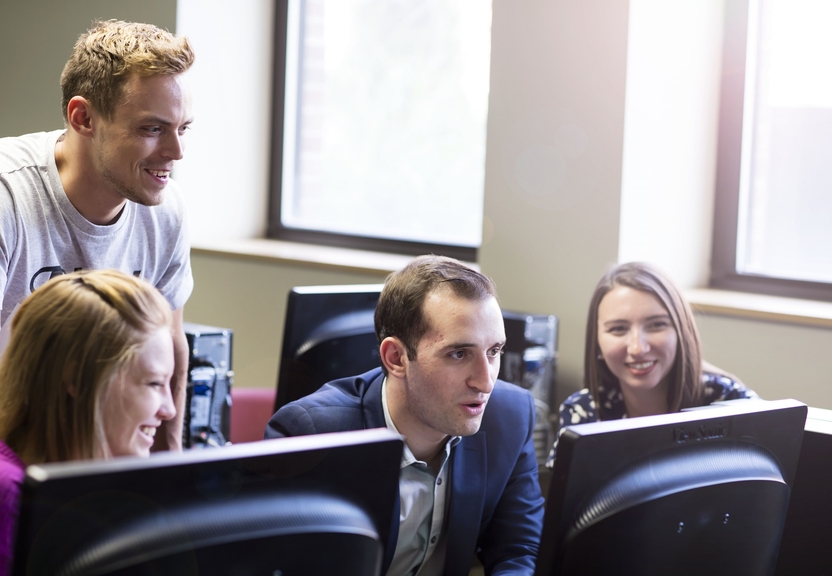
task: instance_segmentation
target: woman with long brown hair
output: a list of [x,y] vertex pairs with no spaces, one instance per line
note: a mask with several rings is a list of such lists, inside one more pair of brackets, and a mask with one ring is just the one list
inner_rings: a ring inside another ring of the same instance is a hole
[[[755,393],[747,388],[734,377],[703,361],[698,331],[689,305],[673,282],[659,270],[646,263],[634,262],[615,266],[599,282],[592,296],[587,320],[584,369],[586,387],[570,396],[560,407],[560,432],[566,426],[590,422],[677,412],[685,408],[707,405],[722,400],[756,397]],[[554,447],[546,465],[552,467],[555,453]]]

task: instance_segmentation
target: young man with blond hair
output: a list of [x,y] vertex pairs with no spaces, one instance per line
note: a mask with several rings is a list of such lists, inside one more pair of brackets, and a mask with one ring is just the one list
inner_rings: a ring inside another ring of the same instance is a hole
[[192,121],[191,100],[186,75],[195,58],[189,42],[149,24],[114,21],[96,22],[90,30],[80,36],[60,78],[65,129],[0,139],[0,330],[7,325],[14,310],[32,291],[54,276],[81,269],[116,269],[145,279],[157,288],[174,310],[176,368],[172,383],[177,416],[157,439],[157,447],[180,449],[188,349],[182,325],[183,308],[193,288],[183,201],[177,185],[169,178],[176,161],[183,157],[184,135]]
[[383,572],[390,576],[467,576],[476,554],[488,574],[533,575],[542,525],[543,507],[532,435],[536,411],[530,392],[496,379],[506,336],[494,286],[488,278],[453,259],[424,255],[388,277],[375,310],[375,326],[382,366],[364,374],[330,382],[316,392],[281,408],[269,421],[266,438],[385,427],[403,435],[406,443],[400,470],[398,520],[388,536]]

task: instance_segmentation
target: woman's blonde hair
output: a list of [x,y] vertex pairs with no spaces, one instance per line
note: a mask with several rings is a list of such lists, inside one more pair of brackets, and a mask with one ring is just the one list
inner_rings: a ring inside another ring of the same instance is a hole
[[172,327],[172,312],[169,304],[154,287],[142,280],[114,270],[74,272],[51,279],[27,298],[13,317],[10,342],[0,362],[0,437],[28,464],[110,456],[104,435],[100,401],[101,395],[119,372],[129,366],[135,352],[155,330]]
[[614,266],[599,282],[591,298],[586,330],[585,355],[585,372],[586,386],[590,391],[600,412],[602,404],[599,395],[601,389],[608,390],[619,384],[602,357],[598,339],[598,308],[605,295],[617,286],[624,286],[651,294],[656,297],[667,311],[678,336],[676,356],[669,378],[667,405],[670,412],[676,412],[684,408],[700,405],[703,392],[701,344],[694,318],[689,305],[673,282],[657,268],[643,262],[633,262]]

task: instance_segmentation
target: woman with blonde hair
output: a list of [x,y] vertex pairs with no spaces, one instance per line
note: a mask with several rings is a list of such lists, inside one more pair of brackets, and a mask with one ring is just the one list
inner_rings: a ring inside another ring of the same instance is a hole
[[11,552],[10,548],[19,504],[19,491],[25,465],[128,455],[148,456],[158,427],[176,414],[169,386],[174,366],[171,306],[149,283],[117,271],[78,271],[56,277],[37,289],[24,301],[12,320],[10,341],[0,361],[0,575],[6,574]]
[[[598,283],[591,299],[586,330],[584,371],[586,388],[570,395],[560,408],[560,434],[566,426],[590,422],[677,412],[685,408],[707,405],[718,401],[758,396],[734,377],[703,361],[698,331],[689,305],[673,282],[659,270],[647,263],[633,262],[615,266]],[[552,467],[557,441],[547,461],[547,466]]]

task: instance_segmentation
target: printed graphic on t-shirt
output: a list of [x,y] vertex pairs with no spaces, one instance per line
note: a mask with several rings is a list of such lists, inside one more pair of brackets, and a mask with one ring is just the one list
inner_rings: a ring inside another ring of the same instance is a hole
[[[30,293],[51,279],[67,273],[61,266],[45,266],[36,271],[29,283],[29,289]],[[133,270],[133,276],[141,279],[141,270]],[[73,271],[79,271],[83,269],[79,267],[80,268],[74,268]]]

